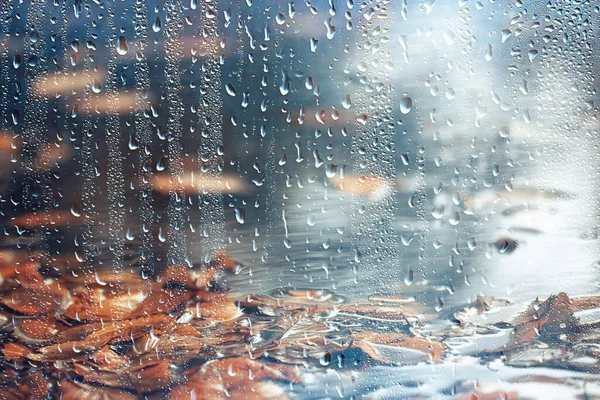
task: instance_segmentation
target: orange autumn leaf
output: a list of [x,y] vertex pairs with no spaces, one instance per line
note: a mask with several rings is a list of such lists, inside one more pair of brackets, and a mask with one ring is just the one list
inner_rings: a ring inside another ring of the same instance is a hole
[[19,361],[23,359],[30,353],[31,349],[26,346],[16,343],[6,343],[2,349],[3,358],[9,361]]
[[495,392],[482,393],[482,392],[463,394],[458,397],[457,396],[457,400],[515,400],[519,399],[518,392],[493,391]]
[[228,300],[223,296],[213,296],[207,301],[198,302],[194,305],[189,307],[189,311],[194,313],[196,317],[211,322],[221,322],[235,319],[241,315],[240,309],[238,307],[233,301]]
[[[424,338],[419,338],[401,334],[389,333],[376,333],[364,331],[354,335],[353,347],[360,349],[373,359],[383,363],[400,365],[405,364],[409,364],[422,361],[431,361],[436,363],[440,362],[445,351],[443,344]],[[397,351],[399,349],[405,351]]]
[[101,369],[109,370],[113,370],[131,361],[129,357],[119,354],[110,348],[110,346],[104,346],[90,354],[89,358],[96,363],[97,366]]
[[132,318],[132,314],[140,305],[146,297],[143,291],[139,290],[132,290],[130,294],[128,292],[111,295],[107,294],[104,289],[96,288],[89,288],[85,292],[80,294],[61,316],[75,320],[91,322],[103,320],[112,321],[122,320]]
[[231,397],[236,398],[242,397],[250,399],[273,398],[287,398],[281,390],[277,390],[277,386],[265,385],[265,383],[276,382],[293,382],[298,381],[300,377],[295,367],[250,359],[242,357],[209,361],[196,372],[189,377],[187,383],[177,387],[171,391],[169,399],[173,400],[186,397],[193,393],[199,398],[223,399]]
[[526,312],[514,319],[511,323],[515,328],[512,342],[506,349],[511,349],[523,346],[531,343],[539,336],[549,338],[558,337],[562,334],[572,330],[579,323],[573,314],[573,305],[566,293],[562,292],[557,295],[551,296],[537,307],[531,306]]
[[163,274],[160,278],[160,283],[162,284],[162,288],[158,290],[154,290],[143,300],[132,314],[135,316],[143,316],[157,314],[166,313],[182,305],[192,297],[192,289],[194,285],[188,269],[178,266],[171,266],[165,270]]
[[39,317],[27,319],[20,319],[15,322],[15,334],[19,339],[37,343],[46,342],[57,335],[60,331],[60,327],[56,321],[52,316],[47,316],[43,317]]
[[170,368],[170,364],[168,360],[163,360],[155,363],[143,365],[135,364],[122,370],[106,371],[102,371],[91,365],[80,363],[74,364],[74,372],[82,376],[85,381],[112,387],[127,389],[135,392],[139,394],[146,393],[156,390],[169,385],[175,378]]
[[[98,324],[91,332],[80,332],[84,339],[80,339],[72,340],[39,348],[35,353],[29,354],[27,358],[36,361],[58,361],[81,357],[81,355],[99,349],[112,341],[121,341],[134,339],[148,332],[153,331],[159,334],[164,331],[169,330],[175,323],[175,318],[165,315],[159,315],[159,316],[145,317],[129,320]],[[64,332],[63,335],[69,334],[69,332]]]
[[80,382],[67,380],[62,382],[58,389],[59,398],[63,400],[111,400],[115,399],[124,400],[134,400],[138,398],[136,395],[124,390],[113,388],[87,384]]
[[0,274],[1,278],[0,283],[4,283],[13,280],[19,283],[19,285],[28,287],[40,285],[42,283],[43,279],[39,271],[39,263],[35,261],[25,260],[25,261],[14,263],[9,263],[0,265]]
[[60,310],[68,298],[58,295],[54,295],[48,286],[41,284],[40,285],[31,287],[20,287],[4,295],[0,300],[0,304],[15,312],[25,315],[36,316],[49,313]]
[[30,372],[21,377],[14,379],[5,390],[0,390],[0,398],[3,400],[42,400],[48,398],[48,394],[50,387],[49,383],[45,376],[39,370],[34,372]]

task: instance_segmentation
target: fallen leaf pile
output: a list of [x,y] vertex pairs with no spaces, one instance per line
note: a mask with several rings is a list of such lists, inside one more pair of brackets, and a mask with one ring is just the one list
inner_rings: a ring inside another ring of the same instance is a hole
[[[0,399],[119,399],[240,398],[253,399],[290,397],[289,388],[303,384],[308,373],[326,368],[340,371],[363,370],[373,365],[405,366],[420,363],[453,362],[446,355],[446,348],[456,352],[456,340],[462,341],[463,355],[480,354],[481,361],[499,359],[513,367],[545,366],[600,373],[599,322],[582,322],[578,316],[600,308],[600,297],[569,298],[564,292],[535,302],[523,313],[507,321],[486,322],[486,316],[511,305],[508,301],[479,296],[475,303],[454,315],[456,324],[453,328],[432,333],[425,323],[441,316],[410,298],[391,295],[374,295],[366,299],[350,301],[326,290],[282,288],[267,294],[237,293],[225,290],[226,277],[241,267],[222,250],[212,262],[197,266],[169,266],[150,279],[133,267],[115,270],[100,266],[92,268],[67,256],[57,256],[50,268],[39,253],[0,250]],[[40,226],[72,224],[79,221],[79,212],[56,211],[13,218],[12,225],[34,230]],[[477,399],[507,396],[505,392],[475,393]],[[484,340],[497,334],[501,340]]]
[[[562,292],[543,301],[535,301],[526,311],[509,321],[495,324],[492,328],[481,326],[486,332],[475,330],[478,334],[467,338],[475,343],[479,340],[483,343],[490,343],[483,340],[488,335],[499,331],[507,333],[505,341],[500,341],[496,347],[479,346],[478,353],[490,355],[499,354],[507,365],[522,367],[541,366],[563,368],[596,374],[600,372],[600,352],[597,347],[600,336],[600,321],[582,322],[577,315],[581,313],[588,313],[600,308],[600,296],[589,296],[571,299],[566,293]],[[447,339],[457,332],[459,339],[466,332],[473,332],[473,325],[469,320],[469,312],[461,312],[454,316],[460,325],[451,331]],[[489,298],[479,297],[471,310],[479,314],[488,312],[491,308],[506,306],[503,302]]]
[[35,258],[22,259],[6,250],[0,258],[0,326],[2,337],[0,376],[0,397],[4,399],[39,399],[48,397],[65,399],[194,398],[285,398],[285,385],[301,384],[305,370],[325,367],[354,368],[373,363],[398,365],[422,362],[440,362],[445,348],[439,343],[415,335],[411,328],[420,324],[414,301],[394,296],[382,296],[351,304],[326,291],[282,289],[268,295],[242,295],[221,291],[215,282],[238,265],[223,253],[219,253],[214,262],[198,268],[170,266],[154,279],[146,279],[132,270],[66,270],[48,274]]

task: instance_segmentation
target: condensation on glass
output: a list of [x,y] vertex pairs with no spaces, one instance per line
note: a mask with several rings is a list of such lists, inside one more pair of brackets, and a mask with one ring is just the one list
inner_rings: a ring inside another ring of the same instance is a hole
[[310,1],[124,0],[0,0],[0,221],[0,399],[260,399],[264,398],[475,399],[591,399],[600,397],[599,217],[598,118],[598,28],[600,5],[594,0],[314,0]]

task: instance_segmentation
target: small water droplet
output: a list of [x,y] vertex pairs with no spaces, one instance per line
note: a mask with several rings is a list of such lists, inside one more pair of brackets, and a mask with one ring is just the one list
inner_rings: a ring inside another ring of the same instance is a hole
[[161,30],[162,26],[161,21],[159,17],[160,16],[157,16],[152,26],[152,30],[155,32],[159,32]]
[[94,78],[92,84],[92,91],[95,93],[99,93],[101,92],[103,87],[101,82],[98,80]]
[[352,105],[352,104],[351,100],[350,95],[346,95],[342,102],[342,105],[345,109],[349,109]]
[[236,96],[236,91],[234,87],[229,82],[225,87],[227,94],[228,94],[233,97]]
[[243,224],[245,223],[245,211],[244,209],[239,207],[235,207],[234,211],[235,213],[235,217],[238,223]]

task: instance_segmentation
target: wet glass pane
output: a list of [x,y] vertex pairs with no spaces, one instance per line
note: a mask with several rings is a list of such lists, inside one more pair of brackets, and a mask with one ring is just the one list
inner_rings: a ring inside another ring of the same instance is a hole
[[206,0],[0,0],[0,398],[5,399],[508,399],[600,399],[599,195],[598,30],[600,6],[595,0],[244,0],[228,1]]

